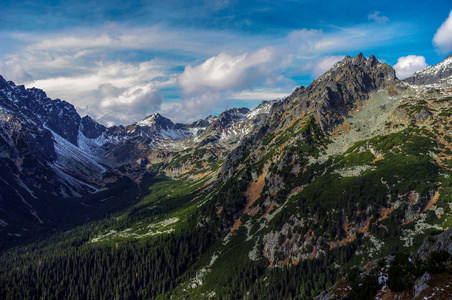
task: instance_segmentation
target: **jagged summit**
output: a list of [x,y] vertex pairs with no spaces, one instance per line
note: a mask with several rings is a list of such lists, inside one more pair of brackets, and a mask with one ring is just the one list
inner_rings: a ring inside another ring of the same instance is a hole
[[[61,255],[30,250],[25,260],[18,260],[26,251],[11,256],[0,279],[2,286],[15,288],[16,295],[37,288],[61,291],[60,298],[69,298],[92,284],[103,284],[106,277],[96,273],[100,266],[114,266],[116,274],[126,274],[138,292],[125,298],[239,298],[262,299],[312,298],[342,278],[352,279],[351,286],[337,285],[340,297],[358,298],[364,295],[375,297],[380,284],[387,282],[381,291],[411,293],[410,286],[391,286],[391,274],[412,282],[415,294],[425,297],[416,287],[424,287],[429,271],[441,272],[441,267],[452,267],[452,259],[444,256],[445,252],[427,254],[427,264],[405,268],[405,273],[388,271],[388,263],[395,251],[413,253],[426,236],[428,249],[441,250],[432,242],[450,243],[450,235],[433,237],[442,229],[450,227],[452,183],[452,132],[449,127],[452,114],[452,92],[449,85],[442,84],[415,88],[398,81],[391,67],[361,53],[345,58],[307,87],[300,87],[284,100],[262,102],[256,109],[237,108],[187,124],[176,124],[157,113],[131,125],[104,127],[88,116],[82,117],[76,131],[77,143],[51,129],[42,117],[56,111],[62,120],[70,119],[72,109],[62,102],[48,99],[37,90],[33,93],[0,80],[0,241],[15,239],[10,245],[19,240],[18,236],[42,232],[36,225],[47,226],[48,231],[68,228],[67,219],[79,224],[90,222],[89,217],[112,215],[56,239]],[[62,275],[73,260],[85,269],[79,279],[66,272],[64,280],[79,284],[61,290],[61,280],[52,280],[55,271]],[[450,272],[442,272],[442,279],[448,296],[452,290]],[[348,269],[371,261],[362,276]],[[395,260],[393,266],[410,265],[409,255]],[[39,283],[34,280],[36,272],[51,280]],[[46,114],[26,114],[40,111],[30,106],[42,107]],[[116,264],[125,258],[130,260],[129,264]],[[92,264],[93,252],[100,263]],[[116,290],[105,296],[114,299]],[[159,283],[166,276],[168,285]],[[388,257],[387,261],[376,261],[381,257]],[[150,248],[166,250],[158,253]],[[235,268],[228,268],[232,260]]]
[[0,93],[2,94],[0,98],[0,106],[10,112],[15,114],[20,118],[22,123],[32,122],[32,124],[40,124],[50,129],[69,141],[72,145],[77,145],[78,132],[81,119],[73,105],[65,101],[58,99],[53,100],[47,97],[46,93],[42,89],[32,88],[27,89],[22,85],[16,85],[11,81],[7,81],[1,76],[0,85]]
[[389,65],[381,63],[372,54],[367,60],[361,52],[354,57],[347,56],[341,61],[335,64],[331,69],[315,80],[306,88],[297,88],[292,95],[287,98],[281,108],[283,111],[294,110],[294,114],[297,115],[304,111],[314,112],[322,128],[327,131],[333,128],[342,122],[343,115],[356,108],[359,103],[368,99],[370,92],[396,85],[400,82],[396,77],[394,69]]
[[436,65],[430,66],[422,70],[418,71],[413,75],[405,79],[404,78],[404,82],[415,85],[425,85],[439,83],[446,80],[452,76],[452,54],[445,59]]
[[148,116],[142,120],[134,124],[141,126],[155,126],[165,130],[172,129],[173,129],[174,125],[172,121],[168,118],[164,117],[158,113],[155,113]]
[[363,82],[365,85],[366,83],[374,87],[378,86],[383,82],[396,80],[395,72],[390,65],[380,63],[374,55],[369,56],[367,60],[362,53],[360,53],[354,57],[347,56],[341,61],[337,63],[329,70],[317,79],[313,84],[317,81],[334,80],[341,82],[351,79],[350,77],[364,75],[365,72],[374,82]]
[[88,138],[93,139],[100,137],[103,133],[107,131],[106,127],[98,123],[92,118],[88,115],[86,115],[81,119],[80,130],[82,134]]

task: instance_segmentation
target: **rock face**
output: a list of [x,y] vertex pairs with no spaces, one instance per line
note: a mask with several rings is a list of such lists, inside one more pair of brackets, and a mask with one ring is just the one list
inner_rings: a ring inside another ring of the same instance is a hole
[[[101,164],[102,159],[93,156],[86,143],[90,141],[80,132],[81,120],[73,105],[61,100],[52,100],[48,98],[44,91],[34,88],[26,89],[22,86],[18,86],[0,76],[0,218],[21,233],[19,235],[30,235],[30,229],[41,228],[52,225],[58,217],[74,207],[58,208],[63,205],[62,199],[74,197],[79,198],[97,191],[101,184],[101,175],[107,168]],[[11,240],[10,236],[6,235],[6,231],[1,231],[0,236],[1,241]],[[91,119],[91,125],[95,127],[95,121]]]
[[414,298],[416,298],[424,291],[428,288],[429,288],[429,284],[427,283],[431,280],[431,276],[430,274],[426,272],[416,283],[414,287]]
[[[449,86],[419,87],[413,88],[399,81],[391,67],[381,63],[373,56],[366,59],[361,53],[354,57],[347,57],[307,87],[299,87],[285,100],[265,102],[252,111],[246,108],[228,110],[217,117],[210,116],[189,124],[176,124],[159,114],[153,114],[131,125],[104,127],[88,116],[80,118],[69,104],[48,99],[41,90],[17,87],[11,82],[2,81],[0,161],[3,167],[0,173],[0,224],[6,223],[3,213],[18,204],[39,222],[49,223],[41,215],[35,204],[51,193],[57,197],[85,201],[87,196],[112,192],[108,183],[116,186],[118,176],[124,176],[135,184],[145,177],[148,168],[154,172],[163,172],[176,180],[158,201],[166,206],[165,199],[177,200],[175,190],[197,210],[195,214],[184,215],[199,228],[208,229],[217,242],[214,254],[221,264],[230,259],[232,246],[238,249],[232,253],[250,263],[258,261],[261,271],[284,267],[284,278],[295,278],[309,274],[301,286],[293,280],[293,288],[300,298],[311,297],[346,273],[345,269],[352,263],[386,255],[394,249],[412,249],[431,230],[440,230],[450,216],[450,199],[443,196],[451,194],[451,140],[452,92]],[[428,261],[432,251],[444,250],[451,254],[450,232],[428,238],[421,248],[420,261]],[[372,276],[367,283],[378,281],[383,293],[389,292],[385,286],[389,276],[389,258],[381,263],[371,262],[363,274]],[[413,275],[409,280],[419,279],[408,293],[421,297],[431,290],[435,275],[422,277]],[[143,206],[135,207],[130,222],[150,223],[149,212],[156,207]],[[253,282],[255,290],[281,291],[270,286],[276,282],[264,279]],[[119,191],[121,198],[134,190],[149,192],[146,180],[138,188],[127,186]],[[321,299],[333,298],[338,289],[323,294]],[[186,195],[179,185],[191,181]],[[364,278],[355,278],[354,287],[359,289]],[[335,296],[343,296],[353,288],[348,286]],[[407,256],[399,264],[412,263]],[[213,272],[221,272],[211,263]],[[108,202],[109,197],[104,197],[99,202]],[[141,197],[132,195],[134,201]]]
[[82,118],[81,119],[80,130],[82,134],[86,137],[90,139],[94,139],[98,138],[104,133],[108,130],[107,129],[106,127],[98,123],[93,119],[89,116],[88,115]]
[[43,91],[36,89],[26,89],[22,86],[17,86],[12,82],[7,82],[0,76],[0,103],[2,116],[1,121],[1,146],[3,164],[9,166],[9,170],[28,185],[40,188],[51,193],[58,190],[57,176],[49,165],[54,163],[58,156],[55,146],[54,133],[62,137],[73,145],[77,145],[78,127],[80,123],[80,119],[73,106],[66,102],[58,100],[53,101],[49,99]]
[[[332,131],[334,127],[342,123],[343,119],[343,115],[355,109],[364,101],[368,99],[370,93],[379,89],[389,87],[400,83],[396,77],[395,72],[389,65],[380,63],[373,55],[366,59],[361,52],[357,56],[353,57],[347,56],[341,61],[337,63],[328,71],[317,79],[307,88],[302,87],[295,90],[293,94],[283,101],[273,111],[273,118],[284,115],[285,117],[289,114],[295,117],[299,116],[305,112],[314,112],[319,123],[322,129],[328,132]],[[286,122],[281,120],[279,127],[284,127]]]
[[371,55],[367,61],[361,52],[353,58],[348,56],[336,64],[327,72],[316,80],[304,91],[294,98],[301,102],[300,109],[310,111],[316,111],[321,125],[322,129],[327,130],[333,127],[341,122],[341,115],[351,110],[355,109],[358,103],[369,98],[369,93],[373,91],[391,86],[398,83],[394,70],[388,65],[379,63],[375,56]]
[[452,230],[448,230],[424,240],[424,242],[417,252],[417,256],[420,260],[425,262],[431,253],[437,251],[445,251],[452,255]]
[[[229,110],[217,117],[212,116],[187,124],[176,124],[157,113],[149,116],[131,125],[106,127],[98,123],[89,116],[81,118],[73,106],[65,101],[49,99],[44,91],[36,88],[26,88],[0,77],[0,166],[2,170],[0,177],[0,219],[13,223],[11,211],[16,211],[18,220],[24,215],[37,221],[34,216],[43,216],[42,211],[53,207],[45,201],[54,197],[83,199],[98,191],[107,189],[107,185],[126,177],[138,182],[148,170],[148,156],[152,154],[156,157],[171,157],[173,150],[166,150],[167,145],[171,145],[177,148],[192,147],[203,143],[215,148],[220,140],[228,140],[228,146],[233,147],[238,144],[245,134],[249,132],[245,123],[268,110],[255,110],[249,116],[250,110],[246,108]],[[40,199],[40,210],[32,203]],[[39,222],[47,222],[43,217]],[[251,125],[255,122],[249,121]]]
[[[53,100],[47,97],[44,91],[34,88],[26,89],[0,77],[0,164],[3,168],[0,197],[6,202],[1,208],[10,205],[16,210],[31,210],[35,199],[49,199],[54,196],[63,198],[74,197],[81,197],[92,193],[102,186],[101,178],[102,174],[107,168],[103,164],[103,158],[95,156],[100,152],[93,153],[93,149],[100,149],[97,143],[92,139],[99,138],[106,128],[89,117],[81,118],[76,111],[73,105],[59,99]],[[36,197],[35,193],[42,193],[47,196]],[[40,213],[33,210],[33,215]]]
[[249,150],[256,143],[264,137],[288,128],[296,121],[308,115],[314,115],[315,121],[326,134],[332,133],[339,125],[343,124],[345,116],[365,103],[370,97],[372,92],[389,87],[399,88],[403,84],[395,77],[395,72],[389,65],[380,63],[372,54],[367,60],[360,52],[356,57],[347,56],[341,61],[337,63],[328,71],[306,88],[302,87],[297,88],[290,96],[281,101],[274,103],[269,114],[265,115],[253,131],[237,148],[233,150],[225,164],[224,174],[231,173],[231,168],[236,160]]
[[417,72],[412,76],[405,79],[404,78],[404,82],[415,85],[425,85],[439,83],[442,81],[447,80],[452,74],[452,55],[449,55],[446,59],[435,65],[426,68],[422,70]]

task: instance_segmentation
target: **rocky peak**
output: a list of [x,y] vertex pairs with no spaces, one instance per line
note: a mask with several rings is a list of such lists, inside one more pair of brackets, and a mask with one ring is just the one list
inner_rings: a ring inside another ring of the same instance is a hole
[[58,99],[52,100],[48,98],[45,92],[36,88],[25,89],[22,85],[17,86],[11,81],[5,81],[3,76],[0,81],[0,88],[5,94],[0,104],[11,111],[23,116],[22,123],[31,121],[35,124],[41,124],[47,127],[71,143],[77,145],[78,130],[80,123],[80,117],[73,105],[65,101]]
[[373,55],[371,55],[367,61],[367,64],[371,66],[372,67],[373,67],[379,63],[375,56]]
[[445,59],[436,65],[430,66],[424,69],[417,72],[413,75],[405,79],[404,78],[404,82],[415,85],[426,85],[431,84],[440,83],[452,76],[452,54]]
[[47,99],[51,100],[47,97],[47,94],[42,90],[34,87],[32,88],[28,88],[27,90],[35,99],[40,100]]
[[90,116],[86,115],[81,120],[80,127],[80,131],[83,135],[87,137],[87,138],[94,139],[98,138],[102,133],[106,132],[107,128],[104,126],[98,123],[93,119]]
[[245,120],[246,118],[246,114],[250,112],[250,109],[246,108],[234,108],[226,110],[222,113],[214,120],[206,131],[210,133],[211,132],[220,132],[224,129],[232,125],[233,123]]
[[[396,80],[395,71],[389,65],[380,63],[373,54],[367,60],[361,52],[357,56],[353,57],[347,56],[341,61],[337,63],[328,71],[312,83],[314,84],[318,80],[322,81],[335,79],[341,82],[343,82],[349,79],[354,79],[352,77],[367,75],[375,81],[372,87],[376,87],[382,82],[387,80],[391,81]],[[336,78],[337,75],[343,75],[339,78]],[[343,80],[339,80],[343,78]]]
[[55,100],[51,100],[46,103],[44,111],[42,115],[46,126],[73,144],[77,146],[77,142],[78,132],[79,128],[81,119],[73,105],[65,101],[61,101],[59,98]]
[[148,116],[142,120],[136,123],[135,124],[139,126],[154,126],[160,129],[166,130],[175,128],[173,122],[169,119],[162,116],[158,113],[154,113],[154,114]]
[[379,63],[377,59],[373,55],[366,59],[361,52],[357,56],[353,57],[346,56],[342,61],[337,63],[328,71],[317,79],[308,87],[296,96],[291,98],[301,103],[300,109],[304,111],[311,111],[317,114],[323,129],[327,131],[342,121],[341,115],[353,110],[359,101],[367,100],[370,92],[383,88],[387,88],[396,84],[399,82],[392,67],[386,64]]
[[245,118],[246,114],[250,112],[250,109],[246,108],[233,108],[225,111],[221,114],[219,115],[218,120],[224,125],[226,125],[226,123],[234,122],[242,120]]
[[353,64],[357,65],[361,65],[366,63],[366,60],[363,54],[360,52],[357,56],[353,57],[352,60]]

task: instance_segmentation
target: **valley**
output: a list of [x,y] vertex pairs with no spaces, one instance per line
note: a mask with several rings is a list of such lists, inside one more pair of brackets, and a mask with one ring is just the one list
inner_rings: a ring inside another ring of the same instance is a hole
[[[256,109],[234,108],[189,124],[176,124],[157,113],[131,125],[105,127],[88,116],[80,117],[73,106],[67,102],[48,98],[43,90],[25,88],[0,78],[0,180],[1,299],[70,298],[95,299],[350,299],[400,296],[406,299],[420,299],[439,290],[450,292],[452,242],[449,238],[452,219],[452,96],[451,57],[400,82],[391,67],[372,56],[365,58],[361,53],[354,57],[347,56],[307,87],[299,87],[286,99],[262,102]],[[405,272],[406,280],[398,283],[400,272]]]

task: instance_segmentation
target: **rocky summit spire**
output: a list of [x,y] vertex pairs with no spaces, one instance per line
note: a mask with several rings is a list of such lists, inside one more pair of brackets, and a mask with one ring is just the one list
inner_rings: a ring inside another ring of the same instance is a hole
[[373,54],[367,60],[361,52],[354,57],[347,56],[341,61],[335,64],[332,68],[317,79],[300,94],[295,97],[300,103],[301,110],[306,111],[313,111],[318,114],[321,125],[323,129],[327,130],[336,124],[341,122],[341,115],[353,109],[358,102],[369,98],[369,93],[376,90],[389,87],[399,83],[394,70],[391,66],[379,62]]
[[175,128],[173,122],[169,119],[162,116],[158,113],[155,113],[148,116],[142,120],[136,123],[136,125],[143,126],[153,126],[162,129],[166,130]]

